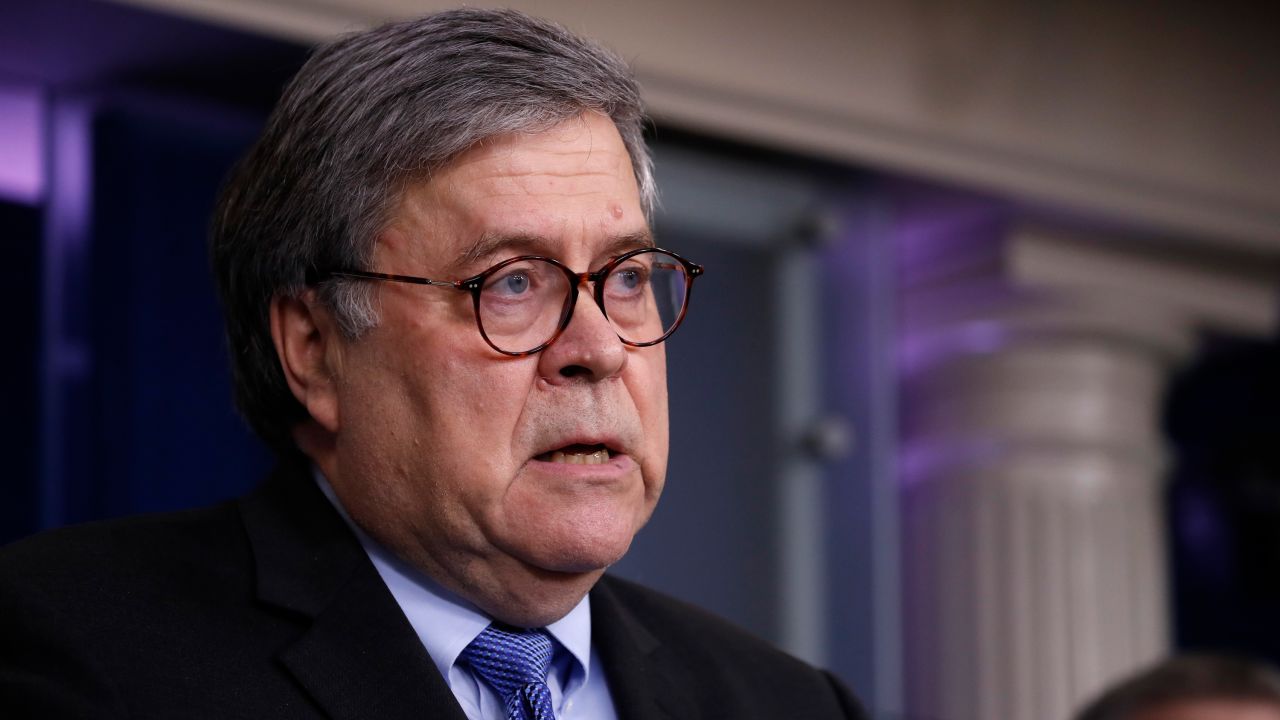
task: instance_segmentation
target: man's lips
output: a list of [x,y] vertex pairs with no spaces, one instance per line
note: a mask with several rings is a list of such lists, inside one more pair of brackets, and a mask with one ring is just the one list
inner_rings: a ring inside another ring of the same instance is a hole
[[527,469],[543,477],[597,485],[603,483],[610,486],[619,481],[631,477],[638,467],[636,461],[626,450],[627,445],[612,438],[605,439],[594,436],[572,436],[545,446],[543,451],[533,456],[527,465]]
[[618,454],[604,443],[571,443],[535,456],[535,460],[543,462],[582,465],[599,465],[607,463],[610,458]]

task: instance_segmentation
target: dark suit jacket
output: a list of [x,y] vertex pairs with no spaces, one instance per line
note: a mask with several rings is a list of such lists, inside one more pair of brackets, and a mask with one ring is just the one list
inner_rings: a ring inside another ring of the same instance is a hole
[[[349,718],[466,720],[447,686],[352,533],[314,485],[304,465],[287,464],[247,498],[210,509],[108,522],[47,533],[0,550],[0,718]],[[862,710],[839,682],[695,608],[621,580],[604,578],[592,592],[593,633],[620,720],[691,720],[699,718],[862,718]]]

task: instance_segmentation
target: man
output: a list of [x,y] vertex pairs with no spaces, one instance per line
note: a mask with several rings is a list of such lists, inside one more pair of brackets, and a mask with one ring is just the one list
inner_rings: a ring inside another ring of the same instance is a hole
[[1235,658],[1204,655],[1191,655],[1172,658],[1119,683],[1081,711],[1076,720],[1280,720],[1280,676],[1272,669],[1259,663]]
[[13,717],[621,718],[861,718],[861,709],[837,681],[688,606],[602,574],[621,557],[659,499],[668,456],[664,340],[681,322],[698,265],[654,246],[648,224],[655,194],[636,84],[619,59],[558,27],[514,12],[461,10],[354,34],[320,49],[287,89],[260,140],[230,181],[214,221],[212,258],[226,312],[239,405],[256,430],[280,452],[281,467],[258,491],[237,503],[202,511],[60,531],[9,548],[0,559],[0,705]]

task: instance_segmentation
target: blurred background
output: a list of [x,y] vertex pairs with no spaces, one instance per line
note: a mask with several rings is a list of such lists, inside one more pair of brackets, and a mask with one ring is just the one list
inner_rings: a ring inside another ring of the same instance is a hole
[[[1280,55],[1275,4],[1231,2],[1029,3],[1013,0],[602,2],[510,2],[605,42],[634,63],[655,117],[651,135],[663,203],[656,230],[661,243],[707,266],[686,325],[670,343],[673,448],[667,490],[657,513],[616,571],[705,606],[843,677],[881,718],[960,720],[1063,718],[1102,686],[1173,650],[1226,650],[1280,662],[1280,302]],[[0,296],[13,311],[0,374],[6,472],[0,542],[66,523],[216,502],[247,491],[272,462],[233,412],[218,309],[204,254],[208,216],[226,170],[253,140],[280,89],[316,42],[341,32],[446,6],[430,0],[4,0],[0,7],[0,223],[6,262]]]

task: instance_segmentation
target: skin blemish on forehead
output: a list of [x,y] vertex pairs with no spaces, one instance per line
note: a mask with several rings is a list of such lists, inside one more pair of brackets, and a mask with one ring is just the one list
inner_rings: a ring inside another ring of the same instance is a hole
[[616,220],[622,219],[624,215],[624,211],[620,203],[614,202],[609,209],[611,216]]

